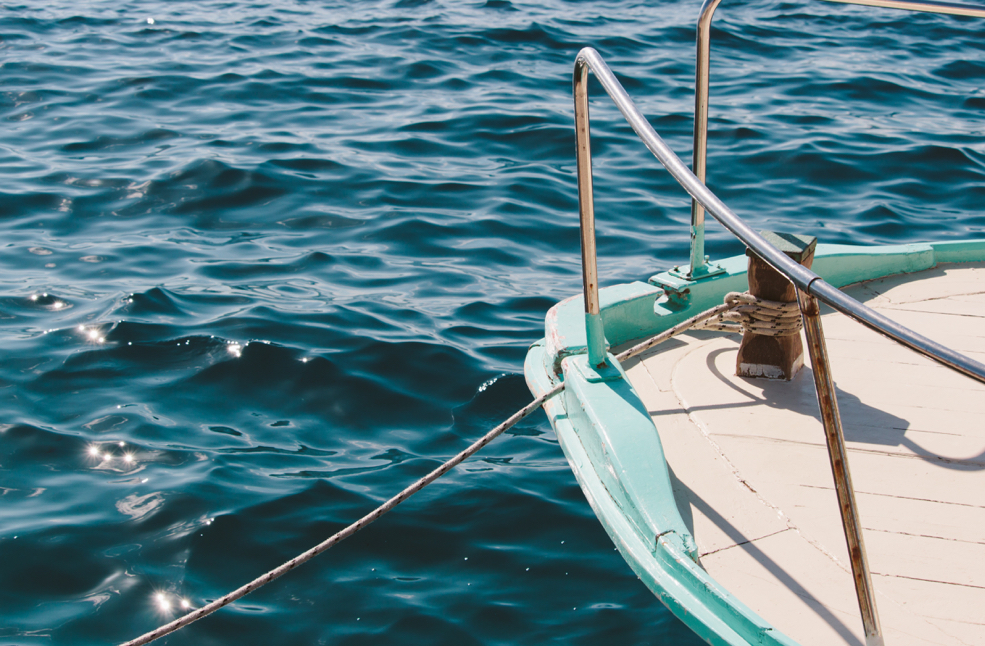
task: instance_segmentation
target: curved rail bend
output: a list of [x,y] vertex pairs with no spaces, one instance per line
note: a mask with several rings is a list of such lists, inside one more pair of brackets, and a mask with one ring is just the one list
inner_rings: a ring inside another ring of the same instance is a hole
[[577,143],[576,147],[579,193],[579,206],[582,226],[582,248],[588,341],[589,359],[595,366],[604,362],[605,352],[599,309],[592,189],[587,86],[587,72],[591,69],[630,125],[650,151],[692,197],[700,205],[743,243],[802,290],[849,317],[911,349],[985,384],[985,365],[905,327],[867,307],[826,282],[816,274],[794,262],[764,239],[709,190],[660,137],[642,114],[596,50],[587,46],[578,53],[575,63],[573,84]]

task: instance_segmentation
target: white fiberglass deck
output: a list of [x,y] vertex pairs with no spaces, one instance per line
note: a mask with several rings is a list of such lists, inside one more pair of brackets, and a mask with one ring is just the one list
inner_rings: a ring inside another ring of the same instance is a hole
[[[865,644],[809,364],[791,382],[745,379],[734,376],[738,335],[704,332],[679,337],[624,365],[657,426],[670,465],[678,505],[697,542],[703,567],[743,602],[802,645]],[[838,313],[828,313],[823,320],[882,627],[887,646],[918,644],[985,645],[985,388],[870,331]],[[849,287],[846,292],[897,321],[978,360],[985,360],[985,264],[945,267]]]

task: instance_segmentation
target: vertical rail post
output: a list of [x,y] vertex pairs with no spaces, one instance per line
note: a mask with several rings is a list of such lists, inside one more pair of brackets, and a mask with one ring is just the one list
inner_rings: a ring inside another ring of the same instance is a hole
[[[706,175],[710,50],[710,29],[714,12],[721,0],[705,0],[701,7],[696,31],[695,103],[692,162],[692,171],[701,183],[705,183]],[[692,198],[691,217],[690,277],[697,277],[706,272],[704,246],[705,228],[704,224],[705,216],[704,207]]]
[[576,140],[576,158],[579,201],[580,227],[586,330],[586,340],[589,363],[594,367],[605,366],[606,354],[604,332],[600,312],[595,231],[590,140],[590,127],[587,80],[589,68],[587,62],[580,56],[576,59],[573,82]]
[[[710,62],[710,32],[713,15],[722,0],[704,0],[699,12],[696,34],[695,101],[692,165],[692,172],[703,185],[706,181],[707,142]],[[926,0],[826,0],[832,2],[920,12],[978,17],[985,17],[985,7]],[[691,220],[691,238],[689,278],[699,278],[708,272],[705,261],[704,243],[705,233],[705,208],[692,197]]]
[[867,646],[883,646],[883,640],[857,506],[851,479],[842,426],[821,323],[818,302],[816,298],[798,288],[797,295],[811,359],[816,390],[844,531],[849,552],[856,593],[861,613]]

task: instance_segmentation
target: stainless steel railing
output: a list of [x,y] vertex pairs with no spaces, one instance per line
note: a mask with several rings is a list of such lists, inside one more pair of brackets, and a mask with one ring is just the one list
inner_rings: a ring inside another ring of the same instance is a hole
[[[593,48],[585,48],[576,56],[573,84],[576,132],[576,151],[580,212],[587,352],[590,364],[598,368],[606,363],[605,339],[599,304],[590,143],[590,128],[587,75],[590,68],[641,140],[701,208],[702,226],[700,243],[703,248],[703,214],[706,210],[729,231],[796,286],[814,372],[815,383],[842,520],[850,555],[857,596],[868,646],[881,646],[883,641],[848,463],[840,417],[820,320],[819,300],[868,327],[942,364],[985,383],[985,366],[919,334],[879,314],[827,283],[816,274],[790,259],[753,230],[711,192],[698,177],[674,154],[641,113],[598,53]],[[692,226],[692,242],[696,236]]]
[[[852,558],[853,573],[868,646],[882,643],[881,631],[858,519],[858,515],[845,454],[841,423],[830,375],[819,317],[809,317],[807,313],[816,311],[816,302],[807,294],[798,290],[798,297],[805,322],[805,331],[814,366],[819,358],[824,361],[814,376],[842,517],[846,538]],[[709,98],[710,40],[712,18],[721,0],[704,0],[699,15],[696,32],[695,103],[692,168],[697,178],[704,184],[707,170],[707,129]],[[904,10],[976,17],[985,17],[985,8],[944,2],[920,2],[908,0],[827,0],[834,2]],[[704,252],[704,206],[696,197],[692,197],[689,277],[699,279],[709,273]],[[852,316],[870,327],[965,374],[971,374],[940,355],[941,347],[933,348],[936,355],[902,340],[901,333],[910,332],[889,319],[881,322],[868,321]],[[818,292],[826,292],[828,297],[846,299],[843,305],[852,307],[849,299],[826,283],[817,285]]]
[[[849,317],[913,350],[985,384],[985,365],[967,357],[893,321],[848,296],[824,281],[820,276],[796,263],[770,244],[739,217],[704,185],[653,129],[597,52],[591,48],[584,48],[576,58],[573,85],[575,108],[579,194],[579,204],[585,244],[583,250],[586,314],[599,314],[594,228],[587,87],[587,71],[591,69],[630,125],[646,146],[675,179],[700,205],[743,243],[802,290]],[[605,358],[604,339],[594,339],[598,347],[588,349],[593,356]]]
[[[707,131],[709,96],[710,40],[711,25],[714,14],[721,0],[705,0],[700,9],[696,32],[696,57],[694,125],[692,171],[703,184],[706,180],[707,154]],[[921,2],[906,0],[826,0],[832,2],[914,11],[977,17],[985,17],[985,8],[981,7],[941,2]],[[704,208],[698,200],[693,198],[691,216],[691,243],[689,276],[699,278],[708,273],[704,251]]]

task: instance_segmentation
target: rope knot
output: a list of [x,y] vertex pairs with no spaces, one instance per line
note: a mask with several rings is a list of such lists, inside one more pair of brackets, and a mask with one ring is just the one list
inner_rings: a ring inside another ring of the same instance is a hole
[[741,333],[746,331],[769,336],[792,336],[798,334],[802,327],[800,310],[797,302],[786,303],[762,299],[745,292],[729,292],[724,300],[729,309],[696,325],[694,329],[702,329]]

